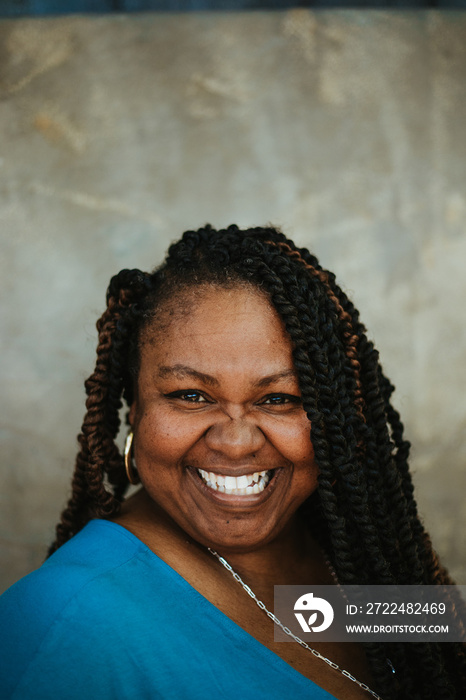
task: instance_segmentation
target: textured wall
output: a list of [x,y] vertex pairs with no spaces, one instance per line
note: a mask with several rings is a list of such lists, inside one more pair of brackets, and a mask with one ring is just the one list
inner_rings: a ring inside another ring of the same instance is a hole
[[153,15],[6,21],[0,22],[1,123],[0,184],[2,311],[2,450],[0,538],[2,588],[40,562],[66,496],[83,409],[82,382],[93,366],[95,319],[103,308],[105,288],[111,275],[123,267],[152,268],[172,238],[209,220],[213,225],[274,223],[314,250],[353,296],[398,390],[397,399],[414,446],[413,462],[421,510],[440,553],[460,582],[466,583],[465,369],[466,215],[466,15],[430,13],[296,12],[219,15]]

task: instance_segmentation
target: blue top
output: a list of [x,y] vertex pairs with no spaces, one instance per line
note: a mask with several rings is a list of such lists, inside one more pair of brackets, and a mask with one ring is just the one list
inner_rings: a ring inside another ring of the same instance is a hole
[[317,700],[336,700],[333,696],[303,676],[223,614],[137,538],[121,526],[102,520],[93,520],[76,536],[61,548],[40,568],[11,587],[0,599],[0,695],[3,700],[137,700],[141,699],[200,700],[287,700],[298,698]]

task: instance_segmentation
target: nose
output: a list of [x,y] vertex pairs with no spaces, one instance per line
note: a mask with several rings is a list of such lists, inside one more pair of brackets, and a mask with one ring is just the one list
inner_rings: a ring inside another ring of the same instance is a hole
[[205,440],[208,447],[213,450],[221,453],[231,459],[240,459],[248,456],[259,450],[263,445],[266,439],[263,433],[257,425],[243,417],[220,420],[210,427],[205,436]]

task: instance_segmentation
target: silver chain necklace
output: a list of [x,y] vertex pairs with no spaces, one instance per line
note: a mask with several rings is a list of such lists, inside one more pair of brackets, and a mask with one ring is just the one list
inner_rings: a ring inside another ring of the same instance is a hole
[[312,653],[316,657],[323,661],[332,668],[338,671],[344,676],[355,683],[378,700],[383,700],[380,696],[366,685],[358,680],[346,670],[342,669],[335,663],[310,646],[298,637],[275,616],[255,594],[252,590],[233,569],[229,563],[215,551],[208,547],[208,551],[230,572],[233,577],[243,588],[248,595],[253,599],[256,604],[283,632],[289,636],[301,646]]

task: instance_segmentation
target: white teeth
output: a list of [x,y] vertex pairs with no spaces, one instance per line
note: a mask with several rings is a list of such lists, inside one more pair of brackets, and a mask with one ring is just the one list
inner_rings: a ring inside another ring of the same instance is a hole
[[220,475],[212,472],[207,472],[201,469],[197,469],[198,473],[209,488],[226,494],[243,495],[257,494],[263,491],[268,484],[273,473],[267,470],[250,474],[244,474],[237,477]]
[[238,488],[237,481],[238,480],[234,477],[229,476],[225,477],[225,488],[229,490]]

